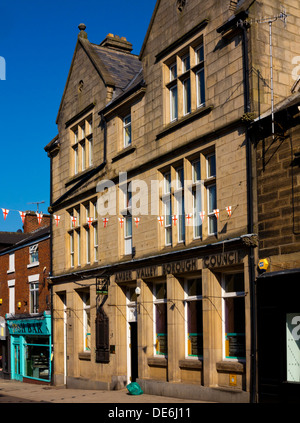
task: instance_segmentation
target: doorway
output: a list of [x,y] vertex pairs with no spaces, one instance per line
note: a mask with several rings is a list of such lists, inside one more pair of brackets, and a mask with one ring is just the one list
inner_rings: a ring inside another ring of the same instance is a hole
[[138,377],[138,348],[137,313],[137,305],[136,298],[135,287],[128,287],[127,290],[127,353],[127,383],[135,382]]
[[130,379],[131,377],[131,382],[135,382],[138,377],[138,350],[137,345],[138,347],[137,336],[137,322],[131,322],[129,323],[130,329],[130,350],[131,372]]
[[21,366],[22,368],[21,355],[20,342],[15,340],[12,344],[12,361],[11,378],[15,380],[22,381],[22,371]]

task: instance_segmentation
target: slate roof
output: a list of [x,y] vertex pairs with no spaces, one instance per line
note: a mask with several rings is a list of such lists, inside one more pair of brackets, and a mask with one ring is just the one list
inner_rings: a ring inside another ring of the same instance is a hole
[[12,249],[21,248],[22,246],[48,235],[50,236],[50,226],[44,226],[46,227],[39,228],[33,231],[28,233],[10,232],[0,232],[0,255],[4,254]]
[[131,85],[132,81],[136,79],[137,75],[140,75],[142,70],[142,65],[138,57],[138,56],[130,54],[104,47],[99,46],[91,43],[92,49],[93,47],[95,53],[101,61],[101,62],[105,67],[107,71],[115,82],[115,91],[114,98],[125,92],[126,88]]
[[27,234],[25,234],[21,232],[0,232],[0,250],[2,250],[16,243],[25,239]]

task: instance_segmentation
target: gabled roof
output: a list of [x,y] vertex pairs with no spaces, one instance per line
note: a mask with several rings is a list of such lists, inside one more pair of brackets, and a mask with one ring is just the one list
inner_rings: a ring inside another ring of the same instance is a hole
[[142,67],[138,56],[111,48],[90,43],[88,39],[79,36],[76,45],[63,95],[61,101],[56,121],[57,123],[71,74],[77,51],[80,45],[84,50],[88,59],[89,59],[99,75],[105,86],[112,86],[115,90],[115,96],[120,95],[125,89],[128,84],[140,73]]

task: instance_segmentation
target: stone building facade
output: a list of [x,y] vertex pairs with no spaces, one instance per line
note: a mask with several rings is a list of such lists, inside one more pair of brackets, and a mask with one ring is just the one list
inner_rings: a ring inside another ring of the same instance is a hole
[[[226,402],[253,402],[257,400],[256,370],[255,283],[258,260],[258,218],[255,150],[249,126],[255,118],[270,108],[271,98],[265,85],[258,90],[257,75],[260,81],[268,79],[268,65],[262,60],[262,51],[267,52],[268,26],[259,25],[255,18],[280,13],[279,1],[230,1],[184,2],[158,0],[139,56],[132,55],[132,45],[124,38],[109,34],[100,45],[91,43],[82,23],[57,119],[58,134],[45,148],[51,160],[52,266],[54,349],[54,382],[72,387],[87,387],[103,389],[119,389],[136,380],[147,393]],[[293,27],[286,32],[285,71],[276,73],[276,101],[287,96],[291,85],[289,60],[298,39]],[[273,52],[275,65],[283,58],[279,48]],[[291,6],[292,19],[296,22],[299,10]]]

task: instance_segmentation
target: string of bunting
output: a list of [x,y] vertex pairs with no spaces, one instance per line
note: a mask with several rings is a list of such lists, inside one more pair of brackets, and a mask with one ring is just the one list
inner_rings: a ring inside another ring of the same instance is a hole
[[[5,221],[10,211],[15,211],[19,213],[23,224],[26,216],[26,212],[17,210],[2,208],[3,216]],[[38,222],[40,225],[43,217],[43,212],[36,212]],[[71,223],[73,227],[76,227],[77,221],[77,216],[71,216]],[[158,216],[157,219],[162,228],[164,224],[164,216]],[[226,206],[226,211],[229,218],[232,214],[232,206]],[[109,219],[106,217],[102,218],[104,229],[108,226]],[[52,215],[57,227],[60,221],[60,216],[56,215]],[[178,215],[172,215],[172,220],[175,227],[178,220]],[[220,211],[219,209],[214,209],[213,212],[217,219],[219,219]],[[200,211],[199,214],[203,223],[206,214],[205,211]],[[134,217],[134,221],[137,228],[138,228],[140,221],[140,217]],[[92,224],[94,219],[91,217],[87,217],[87,222],[90,228]],[[190,214],[186,214],[186,219],[189,225],[190,221],[194,215]],[[124,222],[124,217],[119,217],[120,228],[123,228]]]

